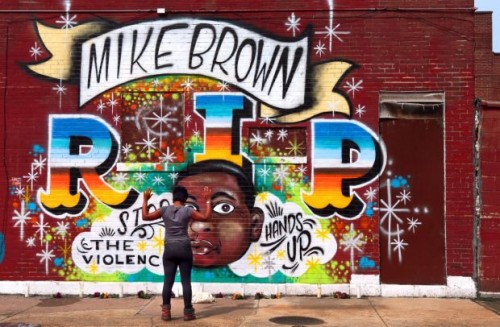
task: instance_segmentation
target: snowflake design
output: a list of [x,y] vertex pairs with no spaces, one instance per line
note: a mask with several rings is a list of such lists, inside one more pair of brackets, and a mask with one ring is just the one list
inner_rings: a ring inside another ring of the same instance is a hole
[[118,173],[112,177],[112,180],[120,186],[122,186],[120,187],[126,186],[128,178],[128,174],[126,173],[120,172]]
[[175,153],[171,152],[170,151],[170,147],[167,147],[167,152],[160,157],[160,159],[162,163],[166,163],[166,168],[168,171],[168,164],[174,162],[176,158]]
[[[400,213],[409,213],[411,209],[403,207],[404,208],[399,207],[402,201],[398,199],[393,205],[392,201],[394,200],[392,194],[391,183],[390,179],[386,179],[387,195],[387,202],[383,199],[379,199],[382,206],[378,208],[374,208],[374,210],[378,210],[382,214],[382,218],[380,220],[380,230],[388,236],[388,241],[387,248],[389,260],[392,256],[391,245],[391,237],[399,235],[402,232],[399,228],[399,224],[403,224],[403,220],[399,216]],[[397,229],[396,233],[393,229],[395,223],[396,225]]]
[[355,110],[355,115],[356,113],[359,117],[360,119],[366,112],[366,107],[361,105],[358,105]]
[[37,257],[41,257],[40,263],[46,262],[45,263],[45,269],[46,275],[48,275],[49,269],[48,265],[50,260],[51,262],[52,260],[52,258],[56,256],[53,254],[53,250],[48,251],[48,242],[46,242],[45,246],[45,250],[42,250],[42,252],[36,254]]
[[343,87],[347,89],[347,93],[352,93],[354,99],[355,96],[355,93],[361,91],[359,90],[363,89],[362,82],[363,84],[363,80],[354,81],[356,80],[353,77],[350,82],[348,81],[347,81],[345,86]]
[[255,132],[257,133],[252,133],[250,140],[251,147],[252,146],[256,146],[254,145],[261,146],[266,143],[266,139],[262,137],[261,138],[260,131]]
[[134,180],[139,183],[143,183],[146,179],[146,174],[140,171],[135,173],[134,174]]
[[156,138],[152,138],[150,137],[150,133],[151,132],[147,131],[147,138],[142,140],[141,142],[136,142],[136,144],[144,146],[141,148],[141,152],[147,149],[148,160],[149,159],[151,159],[151,151],[154,149],[156,149]]
[[14,225],[14,227],[19,227],[20,229],[20,241],[24,240],[24,225],[26,225],[26,222],[32,218],[29,216],[31,213],[30,211],[26,211],[25,204],[25,200],[21,201],[21,211],[14,210],[14,216],[11,218],[17,222]]
[[184,118],[184,123],[185,123],[188,128],[189,126],[189,125],[192,121],[192,116],[190,115],[186,115]]
[[334,28],[331,20],[329,26],[324,26],[324,31],[316,32],[316,34],[324,34],[325,36],[323,37],[328,38],[329,38],[329,52],[332,52],[332,48],[333,38],[335,38],[341,42],[343,42],[343,39],[338,35],[347,35],[351,33],[348,31],[341,31],[337,29],[341,26],[338,23]]
[[371,187],[367,190],[366,190],[364,194],[367,200],[371,202],[373,202],[374,198],[375,200],[377,196],[378,190]]
[[261,119],[260,117],[261,123],[262,124],[273,124],[275,123],[275,119],[273,119],[270,117],[262,117]]
[[274,258],[272,258],[269,254],[263,262],[262,261],[263,266],[263,270],[264,269],[268,271],[268,275],[271,276],[275,273],[277,264]]
[[35,247],[35,238],[33,237],[29,237],[26,241],[27,247],[32,248],[30,247]]
[[114,107],[118,105],[118,99],[117,101],[114,97],[114,93],[111,93],[111,98],[107,101],[107,105],[111,108],[112,115],[114,112]]
[[393,251],[396,252],[397,250],[398,254],[398,258],[400,263],[402,262],[402,252],[408,244],[409,243],[404,242],[404,240],[400,238],[400,236],[403,232],[402,230],[400,233],[399,226],[398,224],[397,227],[397,232],[396,237],[391,243],[391,245],[394,245]]
[[38,159],[35,159],[32,165],[32,168],[36,170],[41,174],[46,164],[46,158],[43,158],[41,154]]
[[15,193],[14,194],[20,198],[24,195],[25,190],[26,189],[21,186],[17,186],[15,189]]
[[171,179],[172,183],[176,183],[175,182],[177,179],[179,175],[177,172],[172,172],[168,174],[170,179]]
[[31,56],[35,58],[35,62],[36,61],[38,56],[40,56],[43,52],[43,51],[38,45],[36,41],[34,45],[34,46],[30,48],[30,52]]
[[45,233],[45,229],[49,227],[50,226],[46,223],[44,223],[44,215],[42,214],[40,214],[39,219],[39,221],[33,226],[37,228],[37,232],[39,235],[40,243],[42,246],[43,242]]
[[153,179],[153,185],[164,185],[164,181],[163,177],[159,176],[154,176]]
[[152,82],[153,87],[156,88],[162,86],[162,84],[159,79],[154,79]]
[[349,250],[350,251],[350,255],[351,267],[355,267],[354,264],[354,250],[356,250],[361,253],[362,251],[361,247],[367,242],[363,240],[364,234],[362,233],[356,234],[353,223],[351,223],[350,226],[349,233],[344,234],[343,239],[339,241],[344,247],[344,252]]
[[115,115],[113,118],[113,120],[115,124],[116,127],[119,123],[121,118],[120,115]]
[[64,239],[66,235],[69,228],[69,224],[66,222],[58,222],[57,225],[56,230],[56,234],[62,236],[63,240]]
[[411,200],[411,192],[407,192],[407,190],[405,189],[403,189],[398,196],[395,197],[403,202],[403,204],[406,204],[406,202]]
[[296,169],[297,172],[303,175],[303,176],[307,174],[307,166],[303,165],[302,165]]
[[100,99],[96,109],[97,109],[97,110],[101,115],[106,108],[106,104],[101,100],[103,99]]
[[283,189],[283,187],[285,179],[289,176],[289,172],[287,171],[287,167],[286,167],[281,164],[279,168],[278,168],[273,172],[273,176],[274,176],[276,181],[281,185],[281,192]]
[[62,80],[60,80],[59,84],[56,84],[56,86],[52,88],[52,89],[56,91],[56,92],[59,96],[59,108],[61,108],[62,104],[62,94],[63,96],[66,92],[66,87],[62,84]]
[[316,55],[320,56],[320,57],[325,54],[325,50],[326,50],[325,44],[322,43],[320,39],[318,43],[314,48]]
[[75,20],[77,16],[78,15],[73,15],[71,18],[69,14],[67,12],[65,16],[60,16],[61,20],[56,20],[57,25],[58,24],[62,24],[62,26],[61,28],[66,30],[69,29],[73,28],[77,23]]
[[272,138],[274,134],[274,131],[270,129],[266,131],[264,135],[265,135],[266,139],[270,141]]
[[219,81],[218,84],[219,92],[225,92],[229,90],[229,86],[227,82],[223,81]]
[[280,129],[278,133],[278,140],[284,141],[287,137],[288,135],[288,131],[284,129]]
[[265,162],[263,166],[263,167],[258,169],[257,173],[258,171],[259,176],[263,177],[264,181],[264,185],[266,183],[267,175],[268,177],[271,173],[271,168],[266,166]]
[[126,156],[130,153],[131,153],[132,149],[131,145],[130,144],[126,144],[124,145],[123,145],[121,150],[122,150],[123,155]]
[[296,32],[298,32],[300,31],[299,26],[301,25],[300,22],[301,18],[297,18],[293,12],[292,12],[290,16],[287,18],[287,22],[285,22],[285,25],[288,27],[287,30],[288,31],[292,30],[292,33],[294,37],[296,36]]
[[38,173],[33,171],[33,167],[32,165],[32,170],[26,175],[22,177],[26,179],[27,179],[28,182],[30,182],[31,190],[33,190],[33,182],[37,181],[38,177],[39,177]]
[[418,219],[412,218],[407,218],[408,225],[408,230],[411,230],[414,234],[417,227],[422,224]]
[[187,78],[181,85],[185,90],[190,91],[194,89],[193,82],[190,78]]

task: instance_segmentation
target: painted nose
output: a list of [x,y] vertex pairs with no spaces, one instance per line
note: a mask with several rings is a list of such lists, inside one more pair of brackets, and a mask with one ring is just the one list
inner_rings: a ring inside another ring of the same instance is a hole
[[214,230],[214,225],[209,221],[193,221],[190,226],[190,230],[196,233],[210,232]]

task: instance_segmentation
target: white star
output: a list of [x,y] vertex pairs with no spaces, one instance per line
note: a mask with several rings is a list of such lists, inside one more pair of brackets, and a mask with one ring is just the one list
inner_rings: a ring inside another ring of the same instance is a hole
[[146,175],[146,174],[140,171],[135,173],[134,174],[134,179],[139,183],[141,183],[145,181]]
[[296,171],[303,175],[306,175],[307,170],[307,166],[302,165],[296,169]]
[[271,168],[270,167],[266,167],[266,164],[264,163],[263,167],[258,169],[258,174],[262,177],[264,178],[264,183],[265,185],[266,181],[267,176],[269,176],[271,172]]
[[40,56],[43,51],[41,49],[37,44],[37,42],[35,42],[35,44],[30,50],[31,56],[35,58],[36,61],[37,59],[37,57]]
[[357,236],[356,234],[353,223],[351,223],[350,226],[349,233],[343,235],[343,239],[339,241],[341,242],[340,243],[344,245],[344,252],[350,249],[350,253],[351,267],[355,267],[354,262],[354,250],[357,250],[358,252],[362,252],[362,249],[360,247],[367,243],[363,240],[364,234],[360,232]]
[[122,152],[124,156],[127,156],[132,150],[132,148],[130,144],[126,144],[122,146]]
[[56,93],[60,95],[65,94],[66,91],[66,87],[62,84],[61,80],[59,84],[56,84],[56,86],[52,88],[52,89],[56,91]]
[[190,115],[186,115],[184,118],[184,123],[185,123],[188,128],[189,126],[189,125],[192,120],[192,116]]
[[352,93],[354,99],[355,93],[355,92],[359,92],[364,87],[361,85],[363,82],[363,80],[360,80],[356,82],[354,78],[353,79],[352,77],[351,82],[347,81],[345,86],[343,87],[347,89],[347,93]]
[[29,211],[25,212],[25,202],[23,199],[21,202],[21,213],[16,210],[14,210],[14,216],[11,218],[17,222],[14,224],[14,228],[19,226],[20,230],[20,240],[24,240],[24,225],[26,225],[26,221],[30,219],[30,216],[28,216],[32,213]]
[[56,234],[61,235],[63,239],[64,239],[67,233],[69,226],[70,225],[66,222],[57,222],[56,233]]
[[40,235],[40,243],[42,246],[44,237],[45,231],[45,229],[49,227],[50,226],[46,223],[44,223],[44,215],[40,213],[39,220],[35,225],[36,226],[33,226],[38,228],[37,233],[41,234]]
[[116,175],[112,177],[112,180],[120,186],[125,186],[127,182],[128,176],[128,174],[126,173],[120,172],[116,174]]
[[266,131],[264,135],[265,135],[265,136],[268,140],[272,140],[271,139],[274,134],[274,131],[270,129]]
[[153,185],[164,185],[164,179],[160,176],[154,176],[153,181]]
[[401,200],[405,205],[407,201],[411,201],[411,192],[407,192],[406,189],[402,189],[404,190],[397,196],[395,197]]
[[169,177],[171,180],[173,184],[177,179],[179,174],[176,172],[172,172],[170,174],[169,172]]
[[420,225],[422,224],[418,219],[412,218],[407,218],[408,223],[409,225],[408,230],[410,230],[414,233],[415,233],[415,229]]
[[223,81],[220,81],[218,82],[219,92],[225,92],[229,90],[229,86],[227,82]]
[[376,198],[378,190],[371,187],[367,190],[366,190],[364,194],[367,200],[369,200],[371,202]]
[[287,167],[286,167],[281,164],[279,168],[276,169],[273,173],[273,175],[278,182],[279,182],[281,186],[281,190],[283,190],[283,185],[286,178],[288,177],[289,173],[287,170]]
[[28,247],[35,247],[35,238],[33,237],[31,237],[26,240],[27,246]]
[[24,196],[25,189],[21,186],[17,186],[15,189],[15,195],[19,197],[20,199],[23,195]]
[[142,140],[142,142],[136,142],[136,144],[141,145],[143,145],[141,152],[145,149],[147,149],[148,160],[149,159],[151,158],[151,151],[152,149],[156,149],[156,138],[150,138],[150,134],[148,130],[147,132],[147,138]]
[[185,82],[180,85],[183,87],[183,88],[189,90],[187,91],[193,90],[193,80],[192,82],[190,78],[187,78],[187,80],[185,80]]
[[269,117],[263,117],[259,119],[261,119],[261,124],[274,124],[275,121],[276,120]]
[[101,115],[106,107],[106,105],[102,100],[101,98],[99,101],[99,103],[97,107],[97,111],[101,112],[100,113]]
[[280,129],[278,133],[278,140],[284,141],[287,137],[288,135],[288,131],[284,129]]
[[316,51],[315,53],[321,57],[325,52],[326,49],[324,44],[323,44],[320,39],[318,43],[314,48]]
[[299,27],[301,18],[296,18],[295,14],[292,12],[290,16],[287,19],[287,23],[286,21],[285,25],[288,26],[287,31],[292,30],[293,35],[294,37],[296,36],[296,32],[300,31]]
[[256,146],[260,146],[266,143],[266,139],[261,137],[259,129],[256,133],[250,133],[252,134],[250,140],[250,141],[251,146],[258,145]]
[[337,24],[334,28],[332,23],[331,22],[329,26],[325,26],[325,30],[320,32],[316,32],[316,34],[325,34],[325,38],[328,37],[329,39],[329,49],[330,53],[332,50],[332,46],[333,36],[341,42],[343,42],[343,40],[338,36],[341,35],[346,35],[351,33],[347,31],[337,31],[337,28],[341,27],[340,26],[340,24]]
[[362,115],[366,112],[365,106],[361,106],[360,103],[356,108],[355,114],[356,113],[361,119]]
[[49,261],[52,261],[52,258],[56,256],[52,253],[54,251],[52,250],[48,251],[48,242],[46,242],[46,246],[44,251],[43,249],[42,252],[36,254],[37,257],[41,257],[40,263],[45,262],[45,267],[46,275],[48,275],[49,269],[48,270],[48,265]]
[[168,164],[175,161],[176,157],[174,152],[170,152],[170,148],[168,146],[167,148],[167,152],[160,157],[160,159],[162,163],[166,163],[166,168],[168,171]]
[[61,24],[62,24],[62,29],[66,29],[66,30],[74,27],[77,23],[74,19],[78,16],[76,15],[69,17],[69,13],[66,13],[66,16],[60,16],[61,20],[56,20],[56,23]]
[[46,158],[42,158],[41,154],[39,157],[39,159],[35,159],[33,163],[33,167],[34,169],[38,169],[39,173],[41,174],[46,164]]
[[114,106],[118,105],[118,101],[114,98],[114,93],[111,93],[111,97],[107,102],[107,103],[111,108],[112,115],[114,112]]
[[402,262],[402,249],[403,251],[408,244],[409,243],[404,242],[404,240],[400,238],[400,236],[403,231],[400,232],[399,227],[399,225],[397,225],[397,238],[393,239],[393,240],[390,245],[394,245],[393,252],[398,251],[398,254],[399,262]]
[[160,79],[154,79],[152,83],[153,87],[158,87],[162,85],[162,83],[158,80]]
[[32,167],[32,171],[27,174],[28,175],[22,176],[27,179],[28,182],[30,182],[31,189],[33,189],[33,182],[37,181],[38,177],[38,173],[33,171],[33,165]]
[[115,115],[113,118],[114,124],[115,122],[115,126],[117,126],[120,121],[121,117],[119,115]]

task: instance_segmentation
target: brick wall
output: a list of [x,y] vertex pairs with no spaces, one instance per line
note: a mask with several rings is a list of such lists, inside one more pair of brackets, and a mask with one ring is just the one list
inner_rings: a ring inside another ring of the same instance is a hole
[[480,109],[481,118],[479,139],[480,145],[481,199],[482,203],[481,208],[480,221],[478,262],[479,266],[479,286],[481,291],[500,292],[500,263],[498,259],[500,255],[500,155],[499,147],[500,133],[500,55],[492,52],[492,13],[478,13],[475,18],[476,52],[476,96],[484,102]]

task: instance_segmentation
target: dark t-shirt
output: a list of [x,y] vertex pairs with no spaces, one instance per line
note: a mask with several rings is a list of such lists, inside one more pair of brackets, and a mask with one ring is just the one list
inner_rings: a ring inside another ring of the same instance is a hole
[[161,207],[161,213],[162,217],[165,227],[165,243],[170,242],[186,241],[189,242],[190,240],[188,234],[188,226],[190,218],[194,209],[191,207],[180,206],[176,207],[172,205]]

